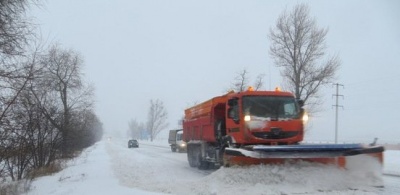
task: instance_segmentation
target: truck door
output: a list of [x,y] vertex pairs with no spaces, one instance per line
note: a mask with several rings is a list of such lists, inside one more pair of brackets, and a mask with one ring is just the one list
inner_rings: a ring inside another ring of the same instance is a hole
[[241,120],[240,117],[239,98],[236,97],[228,100],[227,113],[227,117],[226,124],[227,134],[230,138],[231,143],[233,144],[237,142],[241,142],[242,141],[240,137],[240,124]]

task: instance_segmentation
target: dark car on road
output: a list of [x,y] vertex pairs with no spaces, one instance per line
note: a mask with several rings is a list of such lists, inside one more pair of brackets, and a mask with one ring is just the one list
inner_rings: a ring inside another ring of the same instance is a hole
[[128,143],[128,148],[136,147],[137,149],[139,146],[139,145],[138,141],[133,139],[134,140],[129,140]]

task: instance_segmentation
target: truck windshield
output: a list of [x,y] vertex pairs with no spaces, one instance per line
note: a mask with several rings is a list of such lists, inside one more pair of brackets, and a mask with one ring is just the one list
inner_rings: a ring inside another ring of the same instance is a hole
[[183,134],[181,133],[177,133],[176,138],[177,142],[178,141],[182,140]]
[[267,96],[243,96],[243,114],[263,118],[269,118],[272,120],[290,119],[299,118],[299,108],[295,100],[295,98],[291,97]]

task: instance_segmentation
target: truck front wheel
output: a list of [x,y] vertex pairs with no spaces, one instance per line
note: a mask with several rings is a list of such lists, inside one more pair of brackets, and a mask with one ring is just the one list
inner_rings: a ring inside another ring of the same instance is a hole
[[171,145],[171,150],[172,152],[176,152],[176,147],[175,147]]

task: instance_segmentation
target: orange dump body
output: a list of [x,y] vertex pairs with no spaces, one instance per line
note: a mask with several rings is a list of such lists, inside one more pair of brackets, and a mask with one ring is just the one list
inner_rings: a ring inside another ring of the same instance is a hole
[[226,95],[220,96],[204,102],[185,110],[185,116],[183,124],[183,137],[184,141],[188,142],[191,140],[199,140],[213,143],[217,141],[216,137],[214,132],[215,120],[219,119],[223,119],[225,115],[225,105],[227,101],[227,97]]

